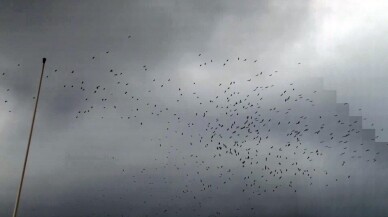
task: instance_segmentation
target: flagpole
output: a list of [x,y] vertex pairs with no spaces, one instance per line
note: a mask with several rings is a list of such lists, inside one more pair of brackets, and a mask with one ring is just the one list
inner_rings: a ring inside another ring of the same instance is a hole
[[32,118],[32,122],[30,130],[28,142],[24,160],[23,168],[20,182],[16,198],[16,200],[12,217],[17,217],[18,210],[23,183],[26,169],[28,158],[29,152],[32,136],[34,125],[36,114],[38,104],[40,93],[43,77],[46,59],[47,58],[43,58],[42,65],[42,69],[39,83],[38,92],[36,98],[33,116]]

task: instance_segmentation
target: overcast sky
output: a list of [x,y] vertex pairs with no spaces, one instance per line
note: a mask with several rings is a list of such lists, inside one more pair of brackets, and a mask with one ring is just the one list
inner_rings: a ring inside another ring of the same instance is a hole
[[[259,197],[251,197],[241,193],[239,177],[222,190],[197,194],[204,206],[198,205],[192,198],[175,199],[187,183],[198,183],[200,178],[216,185],[218,172],[186,179],[176,170],[180,167],[183,175],[200,169],[189,154],[195,153],[210,166],[224,166],[237,170],[235,176],[244,178],[249,172],[241,169],[237,159],[215,158],[207,149],[177,145],[205,135],[206,124],[212,120],[231,121],[208,103],[232,81],[236,82],[231,88],[245,96],[257,86],[275,85],[268,94],[263,107],[285,109],[275,98],[293,82],[307,98],[312,97],[318,108],[295,104],[293,118],[343,111],[335,102],[348,103],[351,116],[362,116],[362,128],[375,129],[378,143],[388,141],[388,95],[386,90],[388,82],[388,28],[387,1],[367,1],[276,1],[157,1],[48,1],[0,0],[0,216],[10,216],[12,212],[32,115],[42,58],[48,59],[22,198],[20,216],[123,216],[145,215],[154,216],[158,213],[165,216],[216,215],[219,210],[225,211],[222,215],[315,216],[386,216],[388,212],[386,207],[388,186],[382,183],[386,177],[384,151],[376,148],[380,155],[374,167],[365,160],[356,161],[347,168],[338,168],[334,162],[342,163],[338,150],[344,148],[341,140],[332,145],[339,149],[326,149],[327,156],[310,165],[302,160],[301,165],[321,171],[330,171],[331,181],[325,180],[326,175],[316,175],[317,187],[305,188],[310,182],[303,176],[294,181],[299,186],[297,195],[284,191]],[[272,143],[286,142],[287,138],[280,135],[288,129],[271,130],[273,135],[263,150],[269,152]],[[368,136],[374,137],[372,132],[350,139],[351,144],[367,143],[374,147]],[[336,184],[335,177],[352,173],[355,181]],[[264,72],[265,79],[253,84],[246,82],[260,72]],[[306,136],[307,144],[319,143],[323,137]],[[166,126],[185,134],[180,137],[177,133],[165,134]],[[309,119],[309,126],[320,127],[320,120]],[[152,114],[145,112],[147,102],[155,106]],[[188,129],[177,117],[196,125]],[[97,88],[107,90],[96,97],[92,93]],[[255,112],[246,110],[237,122]],[[350,123],[354,120],[345,113],[339,115]],[[196,113],[206,113],[208,119],[198,119]],[[280,118],[270,112],[262,112],[262,116]],[[329,126],[337,120],[325,118],[325,124]],[[201,189],[193,184],[190,194]],[[367,153],[362,157],[373,161],[373,157]],[[185,95],[176,103],[181,89]],[[338,132],[346,133],[348,129],[334,128]],[[334,184],[329,190],[324,186]],[[100,100],[108,97],[108,103]],[[320,94],[309,96],[314,91]]]

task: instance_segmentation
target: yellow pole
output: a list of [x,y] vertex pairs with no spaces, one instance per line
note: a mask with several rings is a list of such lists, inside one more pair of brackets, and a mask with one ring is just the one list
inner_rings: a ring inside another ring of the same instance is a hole
[[42,70],[41,73],[38,90],[37,96],[36,98],[34,111],[30,131],[27,147],[25,155],[22,173],[20,182],[17,195],[13,213],[13,217],[17,217],[18,210],[21,193],[22,190],[25,173],[29,152],[32,136],[34,125],[37,108],[40,94],[41,86],[43,78],[44,70],[45,66],[46,58],[43,58]]

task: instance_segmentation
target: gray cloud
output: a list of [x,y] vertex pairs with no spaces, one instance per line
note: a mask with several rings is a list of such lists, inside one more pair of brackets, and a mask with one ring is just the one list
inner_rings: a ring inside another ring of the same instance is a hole
[[[284,176],[283,180],[293,180],[297,193],[287,190],[287,184],[268,175],[269,184],[263,181],[261,187],[271,189],[277,184],[285,184],[278,191],[257,196],[240,192],[247,182],[242,179],[250,174],[249,168],[242,169],[238,158],[229,156],[213,157],[215,145],[207,149],[202,146],[210,142],[210,132],[205,131],[208,123],[217,119],[224,123],[244,123],[246,116],[254,115],[255,110],[240,108],[240,116],[228,117],[208,101],[221,94],[229,81],[237,81],[233,91],[240,92],[243,100],[258,85],[266,86],[276,82],[276,87],[260,89],[267,98],[260,111],[263,116],[284,122],[308,116],[308,127],[319,129],[321,123],[316,114],[331,115],[336,112],[344,112],[338,117],[348,124],[361,118],[349,117],[343,104],[337,104],[335,94],[323,91],[320,96],[312,95],[313,90],[325,88],[338,89],[338,100],[349,102],[351,115],[360,115],[359,107],[363,107],[362,116],[381,121],[372,126],[364,120],[364,127],[376,128],[379,137],[388,138],[382,128],[386,125],[384,81],[386,80],[384,58],[386,44],[382,37],[387,27],[372,17],[379,28],[371,29],[358,37],[351,37],[346,42],[333,38],[333,51],[326,43],[321,50],[316,42],[321,38],[323,22],[330,14],[321,14],[315,1],[163,1],[116,1],[108,3],[101,1],[3,1],[0,11],[0,71],[7,74],[0,79],[0,99],[9,101],[0,105],[1,166],[0,190],[0,214],[5,216],[11,213],[31,116],[31,112],[42,56],[48,58],[42,96],[22,201],[21,216],[129,216],[147,214],[168,216],[215,215],[222,209],[222,216],[249,215],[272,216],[385,216],[387,212],[385,207],[385,143],[375,143],[373,131],[362,131],[360,125],[352,127],[364,133],[348,139],[352,146],[348,146],[339,139],[329,144],[332,148],[318,147],[326,155],[316,158],[311,164],[299,154],[295,159],[314,176],[314,184],[309,188],[309,178],[304,176]],[[285,113],[289,105],[275,100],[291,82],[296,82],[295,86],[314,99],[317,111],[308,103],[293,103],[293,115],[285,118],[268,111],[273,106]],[[277,129],[275,122],[260,130],[272,129],[271,138],[263,144],[263,155],[268,154],[274,144],[283,146],[287,141],[288,126]],[[350,126],[338,127],[335,118],[326,118],[327,132],[336,131],[338,138],[346,133]],[[305,133],[303,146],[308,149],[328,138],[312,133]],[[338,155],[345,146],[360,154],[361,159],[345,155],[347,162],[345,167],[338,166],[343,160]],[[251,137],[245,144],[243,134],[235,138],[245,146],[238,150],[246,157],[244,148],[255,147]],[[221,188],[211,191],[201,191],[201,181]],[[262,155],[253,176],[260,177],[264,159]],[[309,79],[300,78],[314,76],[323,77],[324,86]],[[246,81],[262,71],[265,73],[254,84]],[[333,177],[346,177],[347,173],[352,175],[351,181],[341,180],[337,184]],[[219,177],[220,173],[232,179],[224,185]],[[219,142],[232,143],[226,138],[216,138]],[[206,118],[193,115],[207,111]],[[232,169],[234,176],[227,175],[226,168]],[[219,106],[227,106],[228,102],[219,100]],[[274,160],[271,167],[280,169]],[[202,135],[204,144],[197,144]],[[291,158],[292,154],[290,150],[284,153]],[[178,88],[182,89],[183,97],[179,96]],[[336,55],[327,57],[328,50]],[[329,170],[330,176],[324,175],[324,170]],[[205,164],[213,168],[207,172]],[[226,169],[214,169],[222,165]],[[223,136],[228,133],[220,129]],[[191,127],[186,123],[196,123]],[[182,194],[187,189],[192,192]],[[365,152],[368,146],[372,151]]]

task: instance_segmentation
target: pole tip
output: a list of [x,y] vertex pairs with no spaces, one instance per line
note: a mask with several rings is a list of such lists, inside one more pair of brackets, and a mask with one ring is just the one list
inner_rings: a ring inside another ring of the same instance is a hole
[[46,58],[43,58],[43,63],[45,63],[46,62]]

